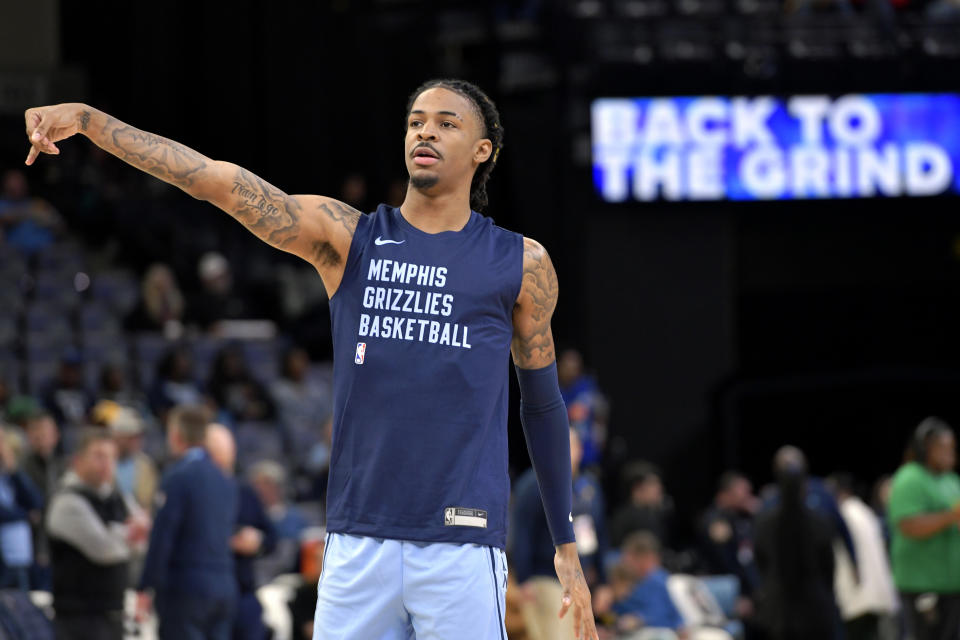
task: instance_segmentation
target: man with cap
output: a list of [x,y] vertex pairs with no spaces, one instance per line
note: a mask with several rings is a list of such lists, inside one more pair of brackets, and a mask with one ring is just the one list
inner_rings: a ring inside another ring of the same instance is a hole
[[127,407],[119,406],[108,426],[117,446],[117,462],[116,481],[118,486],[125,494],[133,497],[141,507],[148,509],[152,508],[154,496],[157,488],[158,478],[157,470],[153,461],[143,450],[143,439],[144,427],[143,422],[134,410]]

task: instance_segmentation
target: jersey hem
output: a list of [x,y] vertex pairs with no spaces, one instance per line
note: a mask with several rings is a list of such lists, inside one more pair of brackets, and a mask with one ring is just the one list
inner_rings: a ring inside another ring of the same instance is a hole
[[388,527],[368,525],[356,523],[347,524],[334,521],[327,524],[327,532],[413,542],[467,544],[475,544],[497,548],[505,551],[506,545],[506,533],[502,531],[468,531],[469,528],[460,527],[447,530],[436,531],[398,527]]

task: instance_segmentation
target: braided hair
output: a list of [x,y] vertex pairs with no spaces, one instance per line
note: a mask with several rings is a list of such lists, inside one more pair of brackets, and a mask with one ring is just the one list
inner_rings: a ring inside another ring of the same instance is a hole
[[494,102],[477,86],[467,81],[456,79],[436,79],[425,82],[410,95],[405,113],[409,114],[417,97],[424,92],[433,88],[443,88],[459,94],[472,102],[484,126],[483,137],[489,139],[494,147],[490,157],[479,166],[473,176],[470,193],[470,207],[477,212],[482,211],[488,204],[486,184],[494,168],[503,145],[504,130],[500,122],[500,116]]

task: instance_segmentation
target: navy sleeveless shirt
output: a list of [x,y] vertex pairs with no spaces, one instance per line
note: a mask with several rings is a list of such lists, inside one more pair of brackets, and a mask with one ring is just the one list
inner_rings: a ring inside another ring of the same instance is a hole
[[505,548],[509,492],[507,422],[512,313],[521,288],[523,264],[523,237],[495,226],[491,220],[473,211],[464,229],[428,235],[405,220],[398,209],[381,205],[375,213],[360,216],[347,258],[343,278],[330,302],[334,352],[334,402],[332,450],[327,501],[327,530],[333,532],[413,541],[469,543]]

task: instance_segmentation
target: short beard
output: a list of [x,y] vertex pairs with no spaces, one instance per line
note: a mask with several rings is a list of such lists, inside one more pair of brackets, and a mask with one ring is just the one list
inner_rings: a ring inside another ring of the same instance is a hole
[[432,174],[419,174],[411,177],[409,183],[413,188],[421,191],[429,189],[434,186],[439,182],[439,176]]

